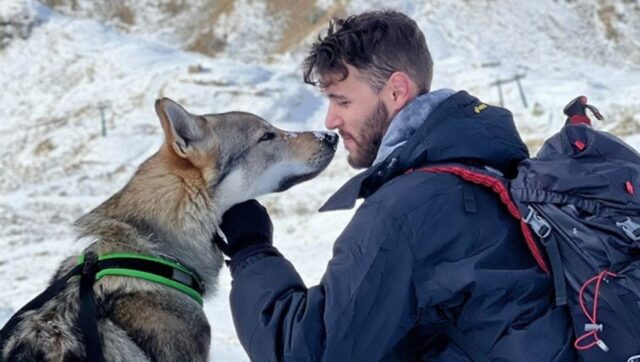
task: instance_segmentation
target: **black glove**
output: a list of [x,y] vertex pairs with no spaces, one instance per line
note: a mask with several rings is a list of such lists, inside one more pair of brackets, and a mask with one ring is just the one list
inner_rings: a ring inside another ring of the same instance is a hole
[[227,243],[221,240],[217,240],[216,243],[223,252],[230,257],[234,257],[240,250],[270,248],[272,244],[273,226],[270,218],[265,208],[260,203],[255,200],[250,200],[236,205],[231,208],[223,215],[220,227],[227,239]]

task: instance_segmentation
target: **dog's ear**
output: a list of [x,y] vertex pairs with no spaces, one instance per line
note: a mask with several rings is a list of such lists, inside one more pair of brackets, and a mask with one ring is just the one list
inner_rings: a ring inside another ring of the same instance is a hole
[[204,125],[205,121],[200,117],[192,115],[189,113],[177,103],[168,98],[162,98],[155,101],[155,110],[161,122],[167,141],[180,157],[187,158],[189,152],[193,147],[193,143],[204,138]]

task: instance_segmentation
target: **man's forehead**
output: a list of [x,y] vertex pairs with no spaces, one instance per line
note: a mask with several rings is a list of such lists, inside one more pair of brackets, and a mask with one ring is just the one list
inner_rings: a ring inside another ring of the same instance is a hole
[[322,87],[321,85],[320,89],[321,93],[325,95],[327,97],[331,99],[338,99],[338,100],[347,98],[347,92],[339,87],[337,87],[335,83]]
[[323,76],[318,79],[318,84],[320,92],[326,96],[332,98],[343,97],[342,93],[337,86],[342,80],[335,75],[331,76]]
[[323,74],[319,74],[319,86],[322,88],[326,88],[340,83],[345,81],[354,79],[358,80],[362,78],[361,72],[355,67],[347,63],[343,63],[344,68],[340,68],[329,71]]
[[344,87],[351,88],[356,84],[353,83],[366,83],[361,74],[357,69],[351,66],[347,65],[348,73],[345,74],[338,72],[329,73],[321,75],[318,80],[318,84],[321,92],[330,97],[346,97],[345,91],[348,94],[348,90]]
[[319,87],[322,92],[326,93],[328,89],[345,80],[346,78],[344,75],[336,73],[328,73],[330,74],[325,74],[320,76],[318,80]]

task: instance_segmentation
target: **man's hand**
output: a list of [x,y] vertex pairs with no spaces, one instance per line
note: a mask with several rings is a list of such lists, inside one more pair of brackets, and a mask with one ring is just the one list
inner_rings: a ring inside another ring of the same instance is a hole
[[270,218],[265,208],[255,200],[251,200],[238,204],[229,209],[223,216],[220,228],[228,240],[226,245],[223,241],[217,244],[225,254],[232,258],[240,251],[243,250],[272,246],[273,225]]

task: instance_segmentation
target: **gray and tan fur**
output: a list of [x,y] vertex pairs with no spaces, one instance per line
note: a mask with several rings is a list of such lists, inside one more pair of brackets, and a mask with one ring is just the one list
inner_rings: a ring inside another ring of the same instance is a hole
[[[132,252],[174,258],[200,275],[210,296],[215,290],[217,279],[224,257],[211,241],[223,213],[234,204],[271,192],[279,192],[316,175],[327,166],[335,152],[337,137],[334,133],[290,132],[279,130],[255,115],[239,112],[198,116],[189,113],[171,99],[156,100],[156,110],[164,130],[165,140],[159,151],[142,164],[124,188],[75,223],[79,236],[93,241],[85,251],[92,251],[100,255],[116,252]],[[200,305],[187,295],[162,285],[134,278],[107,276],[94,283],[99,331],[106,361],[207,361],[210,347],[210,326]],[[5,346],[0,360],[17,361],[64,361],[85,359],[85,352],[81,333],[76,326],[78,311],[78,280],[72,277],[64,291],[38,310],[26,313]],[[75,255],[62,263],[55,277],[63,275],[77,263]]]

